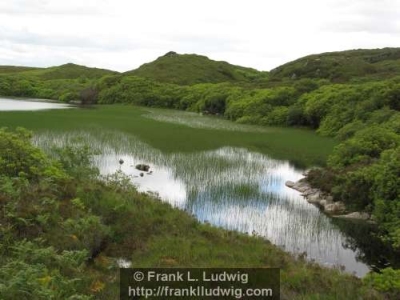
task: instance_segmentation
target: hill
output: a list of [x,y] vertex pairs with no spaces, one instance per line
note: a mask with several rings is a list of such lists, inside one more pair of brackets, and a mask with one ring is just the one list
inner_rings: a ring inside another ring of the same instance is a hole
[[9,75],[13,74],[36,78],[44,80],[67,79],[75,79],[85,77],[88,79],[95,79],[107,75],[117,74],[118,72],[113,71],[109,70],[96,68],[92,68],[84,66],[71,63],[67,63],[59,66],[50,67],[46,68],[24,67],[8,66],[0,66],[0,75]]
[[232,65],[226,62],[212,60],[204,56],[192,54],[178,54],[174,52],[169,52],[152,62],[144,64],[137,69],[123,73],[127,75],[133,75],[152,79],[160,82],[184,85],[191,85],[199,83],[243,82],[247,82],[256,80],[261,77],[266,77],[268,73],[258,71],[254,69]]
[[5,66],[0,66],[0,74],[7,74],[18,73],[26,71],[39,70],[41,70],[41,68],[30,67],[20,66],[9,66],[3,65]]
[[387,79],[395,76],[400,73],[400,48],[384,48],[380,49],[365,50],[364,49],[325,53],[312,55],[307,56],[285,64],[270,71],[270,79],[273,80],[311,78],[320,79],[327,79],[333,82],[343,82],[361,80],[374,80]]
[[5,96],[28,97],[59,100],[64,102],[79,99],[82,91],[94,85],[97,80],[107,75],[114,75],[118,72],[102,69],[88,67],[69,63],[59,66],[44,68],[17,67],[9,66],[0,66],[0,95]]
[[104,69],[96,68],[92,68],[84,66],[71,63],[68,63],[63,65],[54,67],[46,68],[41,74],[37,74],[43,79],[73,79],[81,77],[85,77],[89,79],[93,79],[102,77],[106,75],[111,75],[116,74],[119,72]]

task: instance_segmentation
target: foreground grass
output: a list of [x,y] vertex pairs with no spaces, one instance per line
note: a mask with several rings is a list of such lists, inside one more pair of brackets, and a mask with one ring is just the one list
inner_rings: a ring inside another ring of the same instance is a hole
[[[127,106],[101,106],[90,109],[79,109],[27,112],[0,112],[0,127],[5,126],[11,128],[21,126],[34,131],[45,131],[94,130],[98,131],[107,130],[116,130],[135,135],[153,147],[164,152],[188,152],[214,149],[225,146],[244,147],[251,150],[267,154],[278,159],[287,159],[302,167],[317,165],[324,165],[327,157],[331,152],[336,142],[332,139],[320,137],[310,130],[272,127],[261,132],[253,131],[228,131],[220,127],[208,128],[195,128],[179,124],[158,121],[144,116],[150,114],[148,109],[125,105]],[[153,110],[158,114],[169,113],[169,110]],[[205,122],[213,123],[212,118],[204,118]],[[233,123],[226,121],[228,125]]]

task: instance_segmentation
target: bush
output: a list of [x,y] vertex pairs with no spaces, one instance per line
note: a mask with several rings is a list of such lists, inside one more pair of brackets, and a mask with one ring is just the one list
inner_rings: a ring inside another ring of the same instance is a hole
[[19,177],[23,177],[32,180],[38,180],[42,177],[50,177],[55,179],[59,179],[65,177],[65,173],[51,160],[40,150],[31,144],[31,133],[23,129],[19,128],[15,131],[11,132],[4,128],[0,130],[0,176]]
[[387,299],[400,299],[400,270],[395,270],[391,268],[386,268],[381,271],[381,273],[369,273],[363,280],[364,284],[371,286],[375,289],[382,292],[386,294]]

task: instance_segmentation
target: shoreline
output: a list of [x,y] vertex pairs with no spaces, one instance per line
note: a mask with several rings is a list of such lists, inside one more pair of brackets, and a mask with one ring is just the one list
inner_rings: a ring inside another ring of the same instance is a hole
[[367,222],[371,224],[376,224],[373,218],[370,214],[365,212],[351,211],[348,210],[345,205],[342,201],[335,201],[332,195],[322,192],[320,189],[312,187],[307,180],[307,173],[305,173],[303,178],[295,182],[291,181],[286,181],[285,184],[288,187],[300,192],[307,202],[315,205],[321,209],[325,214],[331,217],[346,219],[351,220],[359,220]]

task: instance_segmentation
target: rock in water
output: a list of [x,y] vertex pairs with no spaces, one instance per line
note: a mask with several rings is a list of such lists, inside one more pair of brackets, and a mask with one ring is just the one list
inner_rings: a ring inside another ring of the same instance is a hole
[[150,168],[150,166],[145,164],[137,164],[135,168],[141,171],[143,171],[148,172]]
[[351,212],[353,213],[348,213],[350,214],[336,216],[336,217],[348,219],[365,220],[369,220],[371,216],[367,213],[363,212]]
[[290,181],[286,181],[285,184],[287,187],[293,188],[295,184],[294,182]]

